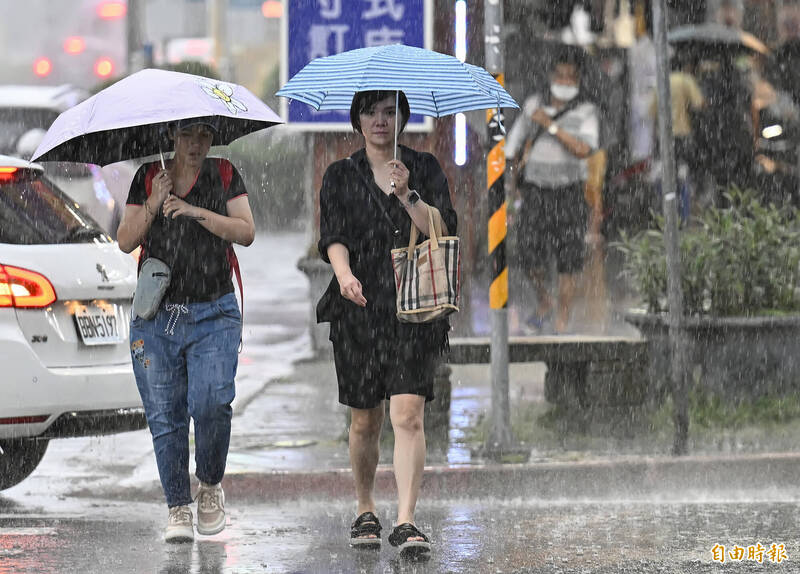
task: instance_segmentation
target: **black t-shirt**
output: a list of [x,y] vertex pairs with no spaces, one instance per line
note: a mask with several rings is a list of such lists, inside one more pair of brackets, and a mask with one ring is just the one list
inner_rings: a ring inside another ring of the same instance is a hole
[[[148,232],[140,259],[140,266],[146,257],[155,257],[165,262],[172,269],[172,278],[163,300],[168,302],[187,303],[213,300],[233,290],[229,257],[230,243],[206,230],[200,223],[186,216],[167,219],[160,209]],[[182,199],[188,203],[227,216],[227,201],[247,194],[243,181],[231,163],[223,159],[205,159],[192,189]],[[127,205],[143,205],[150,193],[153,178],[160,169],[160,162],[141,165],[133,180],[127,200]]]
[[[333,338],[343,331],[360,338],[404,336],[421,337],[424,344],[436,347],[444,343],[448,325],[446,320],[416,325],[401,323],[396,319],[396,287],[390,249],[409,245],[411,218],[396,196],[383,193],[374,181],[365,150],[361,149],[348,159],[332,163],[324,174],[320,195],[320,238],[318,246],[323,260],[328,261],[327,250],[332,243],[342,243],[348,248],[350,266],[354,276],[361,282],[363,295],[367,300],[367,308],[362,308],[342,297],[335,275],[317,307],[317,321],[331,322]],[[452,207],[447,179],[436,158],[430,154],[399,146],[399,157],[410,171],[408,187],[417,191],[423,201],[439,210],[450,235],[456,235],[457,217]],[[381,201],[401,234],[394,239],[392,226],[383,215],[376,201]]]

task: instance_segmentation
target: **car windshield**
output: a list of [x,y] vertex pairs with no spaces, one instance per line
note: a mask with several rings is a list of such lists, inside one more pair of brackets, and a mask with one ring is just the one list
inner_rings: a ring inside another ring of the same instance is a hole
[[38,172],[31,170],[21,170],[4,179],[0,173],[0,243],[24,245],[78,243],[96,242],[107,243],[113,241],[90,217],[81,211],[80,207]]
[[0,154],[16,154],[16,146],[20,137],[30,130],[36,128],[47,130],[52,123],[58,117],[58,112],[50,109],[12,107],[14,108],[0,108]]

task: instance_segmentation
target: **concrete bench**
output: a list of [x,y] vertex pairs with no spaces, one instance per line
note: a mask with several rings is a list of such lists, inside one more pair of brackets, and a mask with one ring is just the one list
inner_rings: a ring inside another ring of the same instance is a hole
[[[643,339],[623,337],[581,335],[551,337],[543,336],[528,337],[522,336],[509,337],[509,361],[513,363],[542,362],[548,364],[545,380],[545,397],[548,402],[564,406],[591,407],[615,407],[641,405],[646,397],[647,342]],[[450,354],[444,359],[450,364],[490,364],[490,339],[486,337],[450,338]]]

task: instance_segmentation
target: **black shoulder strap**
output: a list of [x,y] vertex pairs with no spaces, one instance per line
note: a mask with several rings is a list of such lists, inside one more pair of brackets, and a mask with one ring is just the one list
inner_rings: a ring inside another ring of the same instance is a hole
[[[550,118],[553,123],[569,112],[577,108],[583,101],[576,97],[570,101],[560,110]],[[535,143],[545,131],[541,126],[528,140],[528,142],[523,148],[531,149]]]
[[359,168],[357,163],[351,156],[347,158],[352,164],[354,168],[366,186],[373,200],[375,200],[384,217],[389,224],[392,230],[392,234],[396,239],[400,234],[400,230],[389,214],[384,205],[381,197],[376,195],[377,192],[383,193],[372,180],[372,183]]

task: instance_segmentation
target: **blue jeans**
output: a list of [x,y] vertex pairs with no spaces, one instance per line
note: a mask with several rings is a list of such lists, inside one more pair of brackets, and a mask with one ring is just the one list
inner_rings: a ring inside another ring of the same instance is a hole
[[230,437],[232,412],[241,328],[241,316],[234,293],[229,293],[214,301],[177,305],[163,304],[151,321],[136,317],[131,322],[130,340],[134,373],[152,437],[161,482],[169,508],[192,503],[189,474],[189,419],[194,419],[196,475],[199,480],[208,484],[220,483],[224,474]]

